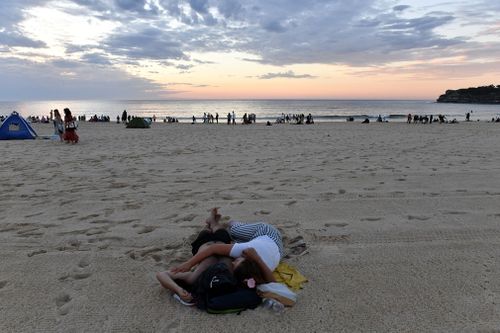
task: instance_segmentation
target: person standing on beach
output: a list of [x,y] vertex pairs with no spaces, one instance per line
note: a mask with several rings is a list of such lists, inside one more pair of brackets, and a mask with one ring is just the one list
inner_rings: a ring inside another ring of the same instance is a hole
[[121,119],[123,123],[126,123],[127,121],[127,112],[125,109],[122,114],[122,118]]
[[217,111],[216,113],[216,117],[215,115],[216,122],[218,125],[218,120],[219,116]]
[[230,125],[231,121],[231,113],[228,113],[227,116],[227,124]]
[[64,123],[58,109],[55,109],[54,112],[54,117],[53,121],[54,129],[54,134],[58,135],[60,139],[61,143],[63,141],[64,127]]
[[66,142],[69,143],[69,142],[74,143],[78,143],[79,139],[78,135],[76,133],[76,124],[74,119],[69,108],[65,108],[64,111],[65,116],[64,117],[64,133],[63,137]]
[[232,119],[232,124],[235,125],[236,118],[234,110],[232,112],[232,117],[231,115]]

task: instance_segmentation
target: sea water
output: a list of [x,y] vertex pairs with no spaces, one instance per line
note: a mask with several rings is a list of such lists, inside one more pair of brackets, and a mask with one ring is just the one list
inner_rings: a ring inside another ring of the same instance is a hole
[[500,116],[500,105],[460,104],[437,103],[433,101],[419,100],[161,100],[85,101],[52,101],[0,102],[0,115],[6,116],[15,110],[25,117],[32,116],[49,116],[50,110],[70,108],[75,116],[86,116],[87,120],[92,116],[109,116],[113,122],[120,115],[126,109],[129,115],[149,117],[156,116],[158,122],[168,116],[177,118],[181,122],[191,122],[193,115],[200,122],[204,113],[219,114],[219,122],[226,122],[228,112],[234,111],[238,119],[242,118],[245,113],[255,113],[257,117],[257,122],[274,121],[283,114],[312,114],[316,122],[346,121],[347,117],[353,117],[356,121],[367,118],[374,119],[380,115],[386,121],[406,121],[407,114],[418,115],[445,115],[448,120],[456,119],[460,121],[465,119],[465,114],[471,112],[471,120],[487,121]]

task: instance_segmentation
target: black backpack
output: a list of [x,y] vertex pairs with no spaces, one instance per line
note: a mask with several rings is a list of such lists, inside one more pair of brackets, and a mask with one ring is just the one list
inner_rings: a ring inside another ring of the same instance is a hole
[[199,277],[196,283],[193,291],[197,304],[200,309],[206,309],[207,302],[212,298],[234,292],[238,289],[238,285],[237,281],[225,263],[216,263],[205,270]]
[[237,281],[225,263],[218,263],[211,266],[201,274],[196,283],[193,292],[196,301],[197,307],[213,314],[238,313],[246,309],[253,309],[261,303],[261,299],[257,294],[255,289],[240,288]]

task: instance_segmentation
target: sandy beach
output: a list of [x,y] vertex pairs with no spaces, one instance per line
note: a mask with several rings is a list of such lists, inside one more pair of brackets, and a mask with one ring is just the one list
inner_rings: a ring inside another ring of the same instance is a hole
[[[81,123],[79,128],[80,144],[70,145],[50,140],[0,141],[2,156],[0,177],[0,332],[488,332],[500,329],[500,125],[474,122],[443,125],[324,123],[308,126],[286,125],[265,126],[261,124],[246,126],[170,124],[154,123],[151,129],[129,129],[113,123]],[[191,237],[201,229],[210,207],[218,206],[224,216],[245,221],[263,220],[278,227],[287,241],[299,235],[304,237],[309,253],[287,260],[309,279],[295,306],[278,316],[262,307],[235,315],[212,315],[180,305],[156,282],[155,273],[189,258]],[[53,134],[52,124],[35,124],[38,135]]]

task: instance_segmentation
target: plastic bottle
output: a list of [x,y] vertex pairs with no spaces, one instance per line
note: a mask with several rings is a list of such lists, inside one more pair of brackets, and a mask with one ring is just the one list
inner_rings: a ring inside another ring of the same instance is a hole
[[263,307],[267,309],[271,310],[277,314],[280,314],[284,312],[285,308],[285,306],[280,302],[274,299],[270,298],[264,298],[262,304]]

